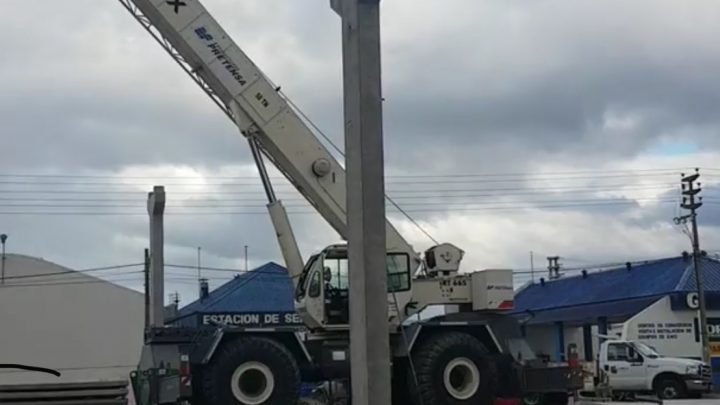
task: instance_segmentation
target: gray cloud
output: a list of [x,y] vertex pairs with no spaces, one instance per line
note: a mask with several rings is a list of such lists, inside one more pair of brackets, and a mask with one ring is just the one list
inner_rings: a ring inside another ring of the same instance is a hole
[[[695,1],[691,7],[671,0],[569,2],[557,0],[530,3],[512,0],[438,2],[427,0],[383,2],[385,122],[387,169],[394,174],[488,173],[696,166],[699,155],[657,157],[648,152],[660,142],[692,143],[703,153],[702,161],[713,165],[718,155],[720,89],[714,77],[720,65],[716,41],[720,29],[713,17],[720,9],[714,1]],[[0,20],[0,47],[5,51],[0,66],[0,122],[0,170],[4,173],[47,172],[77,174],[139,173],[162,166],[167,176],[191,167],[210,177],[238,173],[237,167],[251,165],[246,145],[232,126],[116,2],[85,0],[61,3],[42,0],[6,0]],[[629,199],[630,204],[462,212],[439,204],[436,211],[412,213],[440,239],[454,241],[468,251],[468,266],[526,266],[526,251],[533,249],[603,261],[610,256],[673,254],[686,244],[683,235],[667,224],[672,208],[635,201],[639,193],[624,192],[612,198]],[[205,0],[206,5],[262,69],[340,146],[343,139],[339,21],[324,1],[259,1]],[[11,234],[12,248],[77,267],[135,261],[147,244],[147,220],[141,216],[0,216],[0,229]],[[254,264],[280,257],[268,218],[262,214],[227,216],[168,216],[168,260],[193,263],[195,246],[203,246],[208,265],[241,267],[242,246],[249,243]],[[542,200],[594,199],[601,205],[610,197],[601,193],[546,193],[538,197],[494,191],[465,202],[516,206]],[[291,215],[305,255],[339,239],[316,215]],[[702,214],[708,246],[720,246],[716,207],[710,203]],[[420,250],[430,243],[409,221],[399,218],[396,223]],[[495,188],[543,188],[536,180],[520,177],[520,181],[495,184]],[[456,189],[493,189],[493,183],[467,182]],[[565,182],[593,186],[618,183],[597,180]],[[15,190],[26,186],[2,184],[0,194]],[[241,188],[263,199],[260,187]],[[404,188],[432,190],[436,185],[420,184]],[[142,213],[143,192],[137,193],[135,204]],[[404,187],[387,184],[394,197]],[[415,202],[443,203],[442,196]],[[47,185],[47,189],[68,190],[69,186]],[[398,198],[410,210],[414,209],[409,199]],[[189,295],[195,294],[194,286],[185,286]]]

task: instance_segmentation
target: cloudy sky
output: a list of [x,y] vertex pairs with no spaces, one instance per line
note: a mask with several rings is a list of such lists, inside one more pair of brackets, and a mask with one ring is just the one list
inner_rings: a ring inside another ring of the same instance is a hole
[[[516,283],[527,282],[531,250],[537,267],[545,266],[547,255],[559,255],[568,269],[602,263],[672,256],[690,248],[688,238],[671,222],[677,211],[679,172],[701,166],[707,201],[700,214],[703,248],[720,252],[720,113],[720,45],[720,4],[713,0],[568,1],[462,0],[385,0],[382,5],[387,191],[434,239],[451,242],[466,250],[465,269],[516,268]],[[166,184],[169,195],[166,235],[167,263],[194,266],[199,245],[204,266],[243,269],[243,246],[248,244],[250,267],[281,259],[246,143],[228,121],[115,0],[3,0],[0,16],[0,141],[0,231],[9,234],[8,251],[42,257],[76,269],[141,262],[147,242],[146,193],[155,184]],[[204,0],[204,4],[264,72],[336,143],[342,147],[341,45],[339,20],[324,0]],[[281,178],[276,186],[287,205],[304,255],[339,239]],[[167,289],[179,291],[185,303],[197,296],[192,270],[172,268]],[[388,215],[419,251],[433,243],[417,226],[390,208]],[[142,282],[119,271],[107,278],[138,289]],[[207,271],[214,287],[232,273]]]

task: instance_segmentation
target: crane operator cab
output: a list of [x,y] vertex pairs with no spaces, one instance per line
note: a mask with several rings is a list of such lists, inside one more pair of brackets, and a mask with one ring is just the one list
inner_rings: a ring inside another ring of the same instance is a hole
[[[310,257],[301,274],[297,285],[295,297],[297,311],[303,318],[307,326],[312,329],[335,328],[347,328],[349,324],[349,278],[347,249],[346,245],[334,245],[325,249],[320,253]],[[401,293],[410,291],[411,283],[410,257],[404,253],[388,253],[386,261],[387,265],[387,281],[389,293]]]

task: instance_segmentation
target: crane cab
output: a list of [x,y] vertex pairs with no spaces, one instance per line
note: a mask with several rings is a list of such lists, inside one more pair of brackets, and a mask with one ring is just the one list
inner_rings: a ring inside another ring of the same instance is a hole
[[[349,288],[350,278],[346,245],[331,245],[318,254],[311,256],[304,267],[297,284],[295,295],[296,309],[303,318],[305,323],[310,329],[347,328],[349,324]],[[386,261],[388,290],[391,316],[397,316],[397,301],[406,302],[405,295],[410,296],[411,282],[410,258],[408,254],[389,252]]]

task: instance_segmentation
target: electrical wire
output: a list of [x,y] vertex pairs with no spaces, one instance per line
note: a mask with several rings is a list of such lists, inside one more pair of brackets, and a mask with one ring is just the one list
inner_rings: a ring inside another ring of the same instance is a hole
[[[604,199],[598,198],[570,200],[547,200],[525,201],[507,201],[501,202],[505,207],[505,204],[528,204],[533,203],[546,204],[569,203],[600,202],[657,202],[676,201],[668,197],[664,198],[608,198]],[[29,203],[25,204],[7,203],[0,203],[0,207],[45,208],[130,208],[141,207],[144,205],[139,202],[136,204],[83,204],[79,205],[71,204],[41,204]],[[423,207],[435,206],[451,207],[455,205],[469,206],[484,205],[498,206],[498,201],[429,201],[425,202],[411,202],[405,203],[405,206]],[[227,204],[223,205],[213,204],[178,204],[166,206],[167,209],[188,208],[231,208],[236,209],[240,208],[259,209],[264,209],[266,205],[249,205]],[[305,204],[290,204],[284,206],[287,208],[307,208],[311,207],[309,203]]]
[[132,281],[139,281],[141,278],[130,278],[132,279],[127,279],[107,281],[102,279],[88,280],[64,281],[52,282],[48,281],[48,282],[19,283],[0,284],[0,289],[5,288],[18,288],[29,287],[52,286],[84,285],[87,284],[103,284],[101,283],[112,284],[113,282]]
[[[532,191],[548,193],[566,191],[602,191],[661,188],[666,189],[678,188],[676,183],[647,183],[639,185],[630,185],[624,183],[620,184],[584,185],[557,185],[542,187],[529,187],[471,188],[459,188],[439,189],[435,187],[430,189],[403,189],[393,190],[393,194],[414,194],[468,192],[500,192],[504,193],[515,191],[525,192]],[[42,189],[38,190],[0,189],[0,192],[10,194],[48,194],[52,195],[59,194],[130,194],[140,196],[146,196],[147,192],[139,190],[134,191],[128,190],[108,190],[104,189],[88,190],[52,190]],[[166,190],[166,194],[177,195],[257,195],[259,191],[251,190],[216,190],[210,191]]]
[[[616,175],[573,176],[555,177],[543,177],[530,175],[521,178],[491,179],[478,178],[479,175],[454,175],[446,177],[433,177],[432,175],[407,177],[400,179],[389,178],[385,184],[413,184],[417,185],[436,184],[464,184],[487,183],[515,183],[520,182],[524,183],[536,181],[563,181],[608,179],[629,178],[638,179],[637,175]],[[125,181],[118,182],[72,181],[54,181],[0,180],[0,184],[10,185],[61,186],[112,186],[135,187],[151,187],[155,185],[150,183],[132,183]],[[211,182],[203,181],[198,183],[181,182],[177,183],[164,183],[165,186],[253,186],[260,185],[259,182],[240,183],[234,182]],[[646,177],[669,177],[673,173],[651,173],[642,175]],[[279,186],[293,186],[288,183],[283,183]],[[422,180],[413,180],[417,178],[422,178]],[[116,180],[124,180],[122,177]]]
[[[484,194],[471,193],[467,194],[447,194],[431,195],[432,190],[428,190],[428,194],[422,195],[410,195],[396,196],[393,200],[406,200],[436,198],[472,198],[505,196],[531,196],[581,194],[592,194],[600,192],[620,192],[640,190],[668,190],[674,187],[664,185],[660,186],[629,186],[621,188],[598,188],[576,191],[564,191],[560,192],[551,190],[547,191],[511,192]],[[22,196],[4,197],[0,196],[0,201],[14,201],[63,202],[145,202],[136,198],[89,198],[67,197],[27,196]],[[195,202],[249,202],[266,203],[267,199],[263,198],[243,197],[226,198],[224,197],[213,197],[212,193],[203,193],[210,196],[201,198],[189,197],[173,201],[180,202],[188,201]],[[305,198],[287,196],[279,199],[285,202],[307,202]],[[463,190],[451,190],[453,191],[466,192]],[[177,194],[173,192],[171,194]]]
[[[590,207],[603,207],[628,205],[637,206],[638,202],[634,200],[610,201],[597,200],[598,202],[569,203],[565,204],[541,204],[531,205],[519,202],[514,204],[526,204],[524,205],[508,205],[481,207],[468,207],[444,209],[438,208],[422,208],[403,210],[407,213],[447,214],[492,211],[521,211],[541,209],[575,208]],[[47,216],[147,216],[146,212],[104,211],[0,211],[0,215]],[[208,216],[219,215],[244,216],[267,215],[265,211],[170,211],[165,214],[171,216]],[[289,214],[302,215],[317,215],[316,211],[288,211]],[[675,203],[672,199],[657,199],[651,201],[658,203]],[[234,207],[212,207],[216,208],[236,208]]]
[[32,274],[12,276],[7,276],[3,279],[8,280],[24,279],[33,278],[44,277],[59,276],[71,274],[84,274],[105,271],[129,268],[136,267],[145,265],[142,263],[134,263],[132,264],[127,264],[121,265],[90,268],[79,270],[70,270],[58,272],[45,273],[41,274]]
[[[232,268],[212,267],[202,267],[202,266],[198,269],[205,271],[228,272],[239,274],[265,274],[269,276],[276,276],[281,279],[285,279],[291,276],[288,274],[281,274],[276,271],[272,271],[264,270],[261,268],[245,270],[241,269]],[[194,265],[166,264],[165,263],[165,267],[180,269],[197,270],[199,266]]]
[[[469,177],[509,177],[578,175],[579,174],[625,174],[629,176],[636,177],[638,173],[666,172],[668,174],[677,174],[694,170],[694,168],[688,168],[678,167],[674,168],[655,168],[621,169],[608,170],[600,169],[541,172],[534,171],[522,172],[490,173],[457,173],[439,174],[435,173],[404,175],[388,175],[385,177],[391,179],[398,178],[446,178]],[[232,180],[236,179],[247,180],[257,180],[257,175],[239,176],[207,176],[203,175],[193,176],[160,175],[154,176],[102,175],[80,175],[39,173],[35,174],[22,173],[18,174],[5,174],[0,174],[0,178],[57,178],[118,179],[144,180],[157,179],[184,179],[195,180],[199,178],[221,180]],[[324,138],[339,153],[343,153],[330,139]],[[285,180],[284,176],[271,176],[272,180]],[[720,168],[701,168],[701,170],[720,171]],[[320,132],[319,128],[313,128]]]

